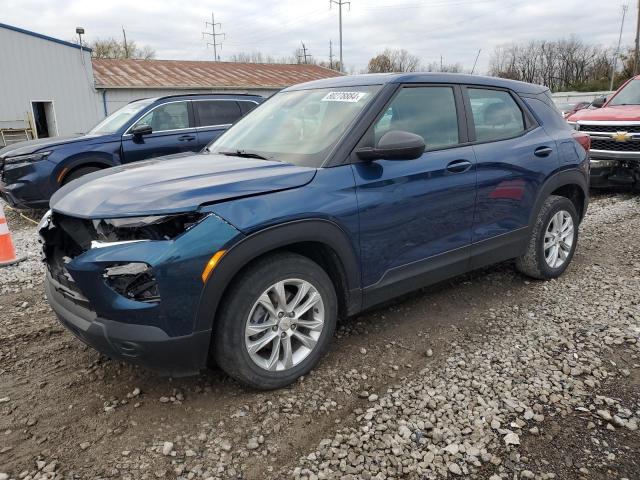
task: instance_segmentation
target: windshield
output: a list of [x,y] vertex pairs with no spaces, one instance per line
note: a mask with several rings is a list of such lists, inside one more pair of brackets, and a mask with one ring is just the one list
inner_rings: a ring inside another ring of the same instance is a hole
[[640,105],[640,80],[632,80],[619,92],[615,95],[609,104],[610,106],[623,105]]
[[238,122],[216,141],[208,146],[207,150],[214,153],[233,154],[277,160],[303,166],[319,167],[351,123],[381,88],[377,85],[365,86],[288,91],[277,94]]
[[111,134],[116,132],[130,120],[146,107],[155,101],[155,99],[144,99],[129,103],[113,113],[96,125],[93,129],[88,132],[90,134]]

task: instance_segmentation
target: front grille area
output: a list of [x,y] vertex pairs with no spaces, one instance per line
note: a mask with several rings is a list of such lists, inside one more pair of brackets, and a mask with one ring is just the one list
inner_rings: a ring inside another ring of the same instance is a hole
[[88,302],[77,286],[75,282],[67,270],[66,265],[70,261],[77,256],[85,252],[88,247],[81,245],[75,235],[72,234],[75,230],[71,227],[76,224],[79,220],[59,215],[54,215],[51,220],[52,226],[41,231],[40,233],[43,238],[43,249],[44,259],[48,270],[51,276],[56,283],[57,290],[70,300],[85,307],[88,307]]
[[594,150],[620,151],[627,152],[636,152],[640,153],[640,140],[634,140],[626,142],[618,142],[613,140],[593,138],[592,136],[591,141],[591,149]]
[[614,133],[622,131],[630,133],[640,133],[640,125],[598,125],[580,124],[579,130],[585,132],[601,132]]

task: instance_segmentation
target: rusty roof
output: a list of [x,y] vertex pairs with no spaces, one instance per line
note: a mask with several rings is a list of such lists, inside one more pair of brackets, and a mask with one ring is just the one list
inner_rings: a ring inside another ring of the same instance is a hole
[[93,70],[96,88],[226,88],[233,89],[282,88],[299,83],[338,76],[340,73],[317,65],[297,64],[276,64],[167,60],[105,59],[93,59]]

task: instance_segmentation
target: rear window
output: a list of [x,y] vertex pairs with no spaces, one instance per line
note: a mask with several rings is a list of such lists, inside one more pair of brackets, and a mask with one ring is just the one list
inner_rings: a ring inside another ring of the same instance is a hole
[[206,126],[225,125],[233,123],[243,115],[237,102],[233,100],[205,100],[203,101],[195,101],[196,113],[197,122],[198,126]]
[[250,101],[239,101],[238,103],[240,107],[242,115],[244,115],[256,108],[258,106],[256,102]]
[[511,95],[507,91],[473,88],[469,88],[468,92],[475,126],[476,140],[481,141],[494,141],[514,137],[523,133],[526,129],[523,113]]

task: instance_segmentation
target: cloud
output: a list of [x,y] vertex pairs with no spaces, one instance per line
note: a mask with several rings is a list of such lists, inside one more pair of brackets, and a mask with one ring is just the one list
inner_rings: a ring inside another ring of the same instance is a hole
[[[149,45],[156,50],[158,58],[185,59],[212,59],[213,53],[202,36],[206,21],[210,21],[212,6],[226,36],[222,43],[222,59],[234,53],[257,51],[277,57],[290,56],[303,40],[314,58],[328,60],[330,39],[334,46],[334,54],[338,55],[338,11],[335,4],[331,10],[327,0],[302,1],[296,0],[219,0],[214,3],[203,0],[178,1],[126,0],[101,1],[59,0],[53,1],[3,0],[2,22],[66,40],[73,39],[76,25],[85,27],[87,41],[100,37],[120,37],[124,26],[128,37],[141,45]],[[351,9],[343,8],[344,61],[358,71],[365,68],[369,58],[386,48],[404,48],[420,57],[424,63],[439,61],[441,54],[446,63],[460,63],[470,69],[478,51],[482,50],[478,67],[481,72],[485,70],[494,47],[501,44],[539,39],[554,39],[575,35],[586,42],[615,47],[621,18],[621,3],[597,0],[438,0],[351,0]],[[631,45],[633,41],[636,13],[630,8],[625,22],[623,45]]]

